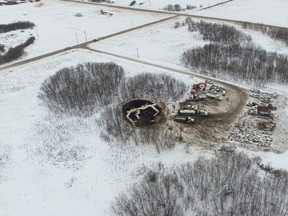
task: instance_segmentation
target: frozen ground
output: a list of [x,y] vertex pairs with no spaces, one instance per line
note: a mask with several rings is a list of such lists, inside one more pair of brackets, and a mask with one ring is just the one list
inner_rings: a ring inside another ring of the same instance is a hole
[[[24,32],[18,31],[14,31],[0,35],[0,42],[8,47],[17,45],[26,40],[30,34],[36,37],[35,43],[24,50],[28,53],[21,58],[23,59],[28,58],[60,49],[106,35],[113,33],[139,25],[157,20],[166,16],[164,15],[159,15],[143,13],[139,12],[121,11],[114,9],[105,10],[114,14],[111,16],[100,14],[101,7],[88,5],[84,4],[64,2],[59,0],[42,0],[43,4],[33,3],[29,3],[10,6],[1,6],[0,9],[1,24],[6,24],[18,21],[28,21],[33,22],[36,26],[32,29],[24,30]],[[75,13],[81,13],[83,17],[76,17]]]
[[[224,1],[226,0],[196,0],[192,1],[188,0],[183,0],[179,1],[175,0],[136,0],[135,6],[139,6],[147,8],[159,9],[163,9],[166,6],[170,4],[175,5],[175,4],[179,4],[181,7],[182,8],[186,8],[187,5],[192,5],[197,7],[197,8],[209,6],[210,5],[219,3]],[[134,0],[113,0],[114,3],[118,5],[124,6],[128,6]]]
[[[137,147],[122,147],[116,144],[109,144],[100,139],[100,130],[97,125],[98,114],[86,119],[51,116],[45,108],[39,104],[37,97],[41,83],[48,77],[61,68],[89,61],[103,62],[112,61],[122,66],[130,76],[143,72],[162,73],[166,71],[83,50],[74,50],[69,52],[7,71],[0,72],[0,189],[0,215],[7,216],[29,215],[34,216],[91,215],[108,216],[112,215],[109,209],[110,204],[119,193],[126,190],[141,177],[147,168],[157,166],[160,161],[168,167],[194,160],[201,156],[212,157],[213,153],[198,147],[177,145],[175,149],[158,154],[153,146]],[[17,43],[31,33],[36,36],[37,40],[28,50],[26,58],[68,46],[76,43],[76,33],[80,42],[85,41],[84,32],[85,28],[88,39],[90,39],[161,18],[153,15],[110,10],[115,14],[111,17],[103,17],[98,14],[100,8],[63,2],[56,0],[46,0],[44,6],[38,7],[32,4],[5,7],[0,7],[1,22],[6,23],[13,21],[24,20],[35,22],[37,28],[23,32],[14,32],[7,44]],[[198,34],[189,34],[186,27],[174,28],[175,20],[97,43],[92,46],[94,48],[137,58],[137,51],[140,59],[158,63],[162,65],[181,68],[179,56],[185,49],[206,44]],[[263,35],[247,30],[254,42],[268,50],[280,52],[287,55],[287,48]],[[257,152],[252,152],[245,150],[248,154],[261,156],[265,162],[270,163],[277,168],[287,168],[288,160],[287,152],[280,154]],[[272,92],[276,89],[284,94],[288,92],[287,87],[273,84],[267,86]],[[177,78],[190,83],[192,78],[178,74]],[[83,17],[74,17],[77,12],[83,13]],[[0,34],[1,42],[6,37]],[[161,0],[161,7],[165,4]]]
[[288,1],[284,0],[234,0],[226,4],[222,5],[206,10],[195,12],[195,14],[200,15],[223,18],[254,22],[281,26],[288,27],[288,16],[287,11],[288,5]]
[[[166,66],[171,65],[183,67],[180,58],[181,54],[186,50],[192,48],[201,47],[210,42],[208,42],[203,40],[202,36],[198,32],[188,33],[187,26],[181,26],[175,29],[175,22],[184,22],[185,18],[178,18],[166,22],[132,32],[127,35],[120,35],[116,37],[107,39],[90,45],[91,48],[125,56],[136,58],[150,62],[155,62],[166,65]],[[288,46],[281,42],[273,39],[268,36],[252,30],[243,29],[236,25],[234,27],[251,37],[254,44],[270,52],[275,52],[286,55],[288,54]],[[269,91],[273,91],[276,90],[282,92],[288,92],[288,88],[285,86],[281,86],[277,84],[269,84]],[[246,86],[245,82],[240,84]],[[110,49],[107,49],[108,45]]]
[[[162,72],[149,67],[145,67],[96,55],[87,51],[76,51],[68,54],[47,59],[11,72],[0,73],[0,116],[1,120],[0,131],[0,155],[5,155],[3,166],[0,164],[0,202],[1,216],[20,215],[99,215],[110,215],[109,210],[110,203],[116,195],[134,182],[145,172],[145,168],[156,166],[159,162],[163,162],[166,166],[173,166],[177,164],[195,160],[200,155],[210,155],[212,154],[196,147],[177,146],[174,150],[158,154],[153,146],[139,147],[121,147],[117,145],[106,143],[99,138],[99,129],[96,124],[97,114],[88,119],[76,118],[61,118],[49,115],[47,110],[39,104],[37,97],[41,83],[49,76],[53,74],[59,69],[66,66],[71,66],[81,62],[92,61],[109,61],[113,60],[118,64],[122,65],[130,75],[145,71],[157,73]],[[182,76],[184,81],[186,76]]]

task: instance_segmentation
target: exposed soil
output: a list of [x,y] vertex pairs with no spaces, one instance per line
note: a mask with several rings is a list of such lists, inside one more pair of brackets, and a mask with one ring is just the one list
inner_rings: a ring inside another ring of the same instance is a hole
[[170,124],[174,124],[173,128],[177,128],[176,136],[179,136],[182,141],[193,144],[197,144],[206,145],[210,146],[217,142],[226,141],[230,132],[232,131],[233,125],[238,119],[241,112],[246,103],[248,96],[247,92],[241,88],[236,87],[232,85],[222,83],[222,87],[226,89],[227,94],[222,101],[212,99],[208,99],[205,101],[200,101],[194,104],[198,106],[198,108],[207,110],[209,113],[209,115],[205,117],[201,116],[192,116],[195,120],[195,124],[184,124],[172,122],[172,120]]

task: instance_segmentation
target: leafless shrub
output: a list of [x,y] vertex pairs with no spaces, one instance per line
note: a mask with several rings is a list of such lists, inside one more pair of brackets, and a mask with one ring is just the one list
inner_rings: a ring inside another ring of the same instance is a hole
[[170,4],[166,6],[162,9],[164,10],[171,11],[181,11],[182,9],[180,5],[179,4],[175,4],[175,5]]
[[10,152],[10,148],[9,148],[5,146],[0,146],[0,184],[1,182],[5,177],[5,170],[10,162],[11,161]]
[[5,50],[5,46],[2,44],[0,44],[0,52],[4,52]]
[[162,169],[157,170],[157,181],[150,181],[150,171],[142,182],[133,186],[128,192],[118,197],[112,208],[113,208],[115,215],[136,216],[152,215],[163,216],[206,215],[221,215],[225,216],[232,215],[262,215],[267,216],[274,215],[285,216],[288,212],[288,201],[287,197],[288,187],[288,172],[281,170],[281,175],[275,176],[268,173],[263,173],[257,168],[256,163],[260,160],[257,158],[250,158],[243,154],[234,153],[230,154],[223,154],[216,158],[207,160],[201,159],[192,164],[190,163],[183,165],[172,171],[166,171]]
[[85,64],[80,64],[75,67],[67,68],[62,69],[42,83],[41,90],[39,97],[48,107],[52,111],[58,113],[71,113],[77,115],[89,115],[93,113],[97,107],[106,105],[112,102],[113,98],[117,97],[118,91],[118,87],[125,76],[122,67],[121,67],[113,63],[87,63]]
[[174,24],[174,27],[175,29],[181,26],[180,22],[178,21],[177,20]]
[[163,150],[172,149],[175,145],[175,139],[173,133],[169,130],[165,130],[160,126],[155,126],[148,128],[135,128],[131,126],[126,122],[120,109],[113,107],[109,106],[102,112],[100,117],[99,124],[104,130],[100,136],[107,141],[111,141],[115,140],[120,141],[123,143],[130,144],[132,143],[136,145],[155,145],[158,152]]
[[186,7],[187,10],[192,10],[197,8],[197,7],[193,5],[187,4]]

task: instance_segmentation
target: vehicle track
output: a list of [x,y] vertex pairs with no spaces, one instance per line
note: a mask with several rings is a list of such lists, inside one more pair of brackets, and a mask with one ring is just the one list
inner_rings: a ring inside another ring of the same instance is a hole
[[[282,30],[288,30],[288,27],[272,25],[260,23],[244,21],[231,19],[213,17],[198,15],[194,15],[192,11],[186,13],[180,12],[176,12],[160,10],[145,9],[141,8],[134,7],[130,7],[115,5],[111,4],[88,2],[77,0],[63,0],[61,1],[74,2],[72,3],[86,4],[98,6],[103,7],[113,8],[125,10],[136,11],[150,13],[162,14],[173,15],[188,17],[190,17],[203,20],[212,21],[218,21],[224,23],[234,24],[243,25],[253,25],[256,27],[267,27],[276,28]],[[232,1],[225,1],[227,2],[222,2],[209,7],[203,8],[202,10],[208,9],[211,8],[231,2]]]
[[232,90],[235,92],[237,99],[237,104],[236,102],[230,111],[225,113],[215,114],[208,116],[208,118],[204,118],[208,121],[212,120],[217,123],[223,122],[228,123],[232,123],[238,115],[242,110],[246,103],[248,96],[248,91],[245,89],[232,84],[227,82],[196,73],[191,71],[187,71],[174,68],[165,66],[158,64],[149,62],[135,58],[125,56],[112,53],[87,47],[86,49],[103,54],[130,61],[151,66],[162,69],[167,70],[173,73],[178,73],[186,75],[192,75],[195,77],[203,79],[209,79],[213,81],[218,84],[220,84],[229,91],[228,89]]

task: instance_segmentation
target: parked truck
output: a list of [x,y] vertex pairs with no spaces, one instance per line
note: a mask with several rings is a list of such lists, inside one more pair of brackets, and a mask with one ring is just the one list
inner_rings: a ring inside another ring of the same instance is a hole
[[179,114],[193,115],[197,114],[196,113],[196,111],[192,109],[181,109],[180,111],[179,109]]
[[223,98],[223,97],[218,94],[207,93],[206,96],[209,98],[221,101]]
[[178,122],[187,123],[191,124],[194,123],[194,119],[192,117],[188,116],[184,116],[176,115],[174,118],[174,120]]

